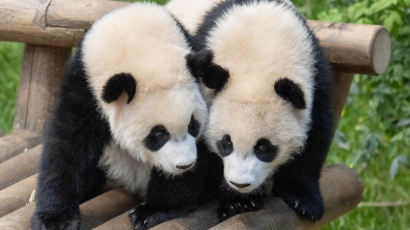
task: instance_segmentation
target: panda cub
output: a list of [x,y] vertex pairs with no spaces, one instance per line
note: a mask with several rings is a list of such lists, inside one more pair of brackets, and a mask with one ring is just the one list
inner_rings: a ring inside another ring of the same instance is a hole
[[212,150],[218,154],[222,160],[218,184],[228,184],[219,191],[218,197],[220,204],[218,210],[219,218],[225,219],[238,213],[255,210],[262,208],[265,198],[263,190],[270,190],[303,217],[313,220],[319,219],[323,214],[324,209],[318,182],[321,170],[331,142],[333,122],[332,88],[332,78],[328,62],[325,58],[317,40],[295,8],[288,0],[228,0],[219,4],[208,12],[196,31],[194,40],[197,51],[187,56],[188,64],[195,76],[202,78],[202,82],[216,93],[210,105],[208,126],[204,135]]
[[40,168],[37,195],[37,207],[31,223],[32,229],[79,229],[80,223],[79,204],[97,193],[104,183],[106,177],[112,178],[124,185],[129,191],[144,196],[144,204],[135,208],[131,214],[135,229],[146,229],[156,213],[163,213],[159,217],[166,221],[168,210],[175,217],[198,204],[202,196],[206,169],[201,165],[206,165],[207,154],[197,151],[197,144],[201,147],[201,141],[196,139],[201,135],[207,120],[207,109],[196,82],[187,66],[185,56],[191,52],[186,33],[176,20],[163,7],[148,3],[136,3],[126,7],[113,11],[96,22],[88,32],[65,74],[60,93],[46,130]]

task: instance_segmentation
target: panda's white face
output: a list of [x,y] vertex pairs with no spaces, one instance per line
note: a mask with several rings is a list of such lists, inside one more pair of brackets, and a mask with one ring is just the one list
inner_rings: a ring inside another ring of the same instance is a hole
[[271,176],[279,166],[283,164],[299,151],[306,139],[306,128],[304,122],[301,122],[299,111],[293,108],[291,104],[279,98],[274,99],[269,102],[263,103],[249,103],[227,100],[226,95],[230,93],[222,91],[214,101],[210,109],[209,126],[205,133],[206,139],[212,147],[214,151],[220,155],[224,163],[224,174],[226,182],[233,188],[244,193],[250,192],[261,186],[267,178]]
[[146,93],[138,92],[134,100],[127,104],[127,95],[123,94],[119,100],[110,104],[111,108],[109,110],[108,117],[112,133],[114,138],[121,147],[126,150],[135,158],[151,164],[169,174],[179,174],[193,167],[197,158],[196,139],[201,133],[206,122],[206,109],[205,104],[198,92],[197,86],[193,83],[191,87],[184,86],[157,92]]
[[82,45],[83,61],[89,82],[103,116],[108,120],[113,138],[117,145],[130,154],[133,158],[150,164],[170,174],[178,174],[190,169],[194,165],[197,155],[195,140],[201,133],[207,119],[207,112],[206,105],[201,95],[197,84],[187,68],[185,56],[191,51],[181,30],[170,14],[162,7],[154,4],[144,3],[136,3],[130,6],[111,12],[96,23],[87,34]]

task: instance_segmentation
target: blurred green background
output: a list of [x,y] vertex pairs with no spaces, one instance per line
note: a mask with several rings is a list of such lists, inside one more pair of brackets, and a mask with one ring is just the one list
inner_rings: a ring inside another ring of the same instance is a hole
[[[328,21],[373,24],[380,24],[385,26],[392,36],[392,54],[390,66],[384,74],[380,76],[356,75],[343,114],[326,164],[343,163],[357,171],[366,185],[363,202],[353,211],[324,227],[323,229],[395,229],[399,230],[410,229],[410,171],[408,167],[408,159],[410,155],[410,6],[410,0],[293,0],[294,3],[307,18]],[[12,127],[23,49],[23,44],[0,42],[0,129],[10,133]],[[163,4],[166,0],[156,1]]]

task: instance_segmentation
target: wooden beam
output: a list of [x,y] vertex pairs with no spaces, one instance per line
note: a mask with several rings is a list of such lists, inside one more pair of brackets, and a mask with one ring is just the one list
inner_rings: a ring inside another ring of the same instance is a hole
[[[123,190],[120,189],[116,190],[112,190],[102,194],[80,205],[80,210],[82,218],[81,229],[90,229],[114,217],[119,215],[132,207],[133,203],[132,198]],[[30,226],[30,220],[35,210],[35,203],[33,203],[17,210],[7,215],[0,218],[0,230],[27,230]]]
[[308,20],[307,23],[319,41],[327,57],[332,64],[334,70],[339,72],[360,73],[376,75],[383,73],[386,69],[390,60],[391,50],[390,38],[388,32],[384,27],[377,25],[349,24],[345,23],[334,23]]
[[28,204],[31,195],[35,188],[37,181],[37,173],[12,185],[0,191],[0,204],[2,204],[0,207],[0,218]]
[[[98,1],[92,0],[73,0],[69,1],[63,0],[3,0],[0,4],[0,17],[8,23],[0,23],[0,40],[17,41],[34,44],[51,46],[72,47],[76,45],[81,39],[84,33],[93,22],[111,10],[128,5],[129,3],[102,0]],[[318,38],[335,70],[343,72],[371,74],[380,74],[385,70],[389,62],[390,56],[390,40],[389,35],[385,29],[380,26],[339,23],[332,23],[308,20],[308,24]]]
[[[299,217],[296,213],[281,200],[276,197],[269,199],[263,209],[259,211],[241,214],[233,217],[218,225],[218,221],[216,217],[216,202],[209,203],[185,217],[176,219],[163,223],[152,228],[154,230],[181,229],[185,230],[192,229],[200,230],[210,228],[215,225],[212,229],[216,230],[257,229],[315,229],[342,215],[357,205],[362,198],[363,184],[358,178],[358,176],[353,170],[341,165],[325,167],[320,180],[321,190],[325,204],[325,213],[321,220],[315,222],[309,221]],[[98,230],[113,229],[130,229],[130,222],[127,217],[128,211],[97,228]]]
[[22,129],[14,129],[12,134],[8,135],[5,136],[0,138],[0,163],[15,156],[16,155],[23,152],[28,149],[36,145],[38,145],[41,141],[41,136],[35,133]]
[[220,224],[211,228],[211,230],[243,230],[258,229],[287,230],[302,229],[307,230],[316,229],[326,224],[340,216],[356,206],[361,200],[364,187],[363,183],[358,178],[358,176],[354,170],[338,165],[340,166],[331,166],[324,169],[320,180],[321,186],[321,191],[325,206],[325,212],[323,217],[317,221],[309,221],[301,218],[282,201],[277,198],[271,199],[263,210],[259,211],[235,216]]
[[342,115],[342,112],[346,102],[349,92],[351,84],[352,83],[354,74],[348,73],[334,73],[333,77],[334,81],[333,91],[334,107],[334,130],[335,132],[338,126],[338,123]]
[[127,211],[120,215],[108,221],[101,225],[93,229],[96,230],[131,230],[133,229],[130,223],[130,221],[128,215],[128,214],[130,210],[127,210]]
[[6,161],[0,163],[0,190],[1,190],[11,185],[36,173],[40,159],[41,154],[42,150],[42,145],[39,145]]
[[19,90],[14,123],[14,128],[28,129],[33,132],[40,134],[43,132],[44,125],[53,104],[56,95],[59,90],[62,79],[64,69],[67,61],[71,54],[71,48],[47,47],[42,46],[26,45],[24,53],[22,71],[19,86]]

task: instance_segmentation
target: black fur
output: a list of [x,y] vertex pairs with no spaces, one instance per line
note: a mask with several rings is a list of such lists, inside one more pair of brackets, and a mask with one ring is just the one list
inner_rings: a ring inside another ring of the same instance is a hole
[[[31,220],[31,226],[32,230],[47,229],[79,229],[80,223],[79,204],[94,196],[100,192],[102,186],[105,182],[105,172],[97,166],[105,147],[112,139],[109,125],[98,109],[96,99],[87,80],[82,59],[82,51],[81,47],[67,68],[55,107],[48,122],[44,138],[44,145],[40,165],[37,192],[36,210]],[[199,140],[198,145],[199,157],[196,168],[179,177],[165,177],[156,168],[152,171],[144,206],[138,213],[137,220],[133,223],[137,229],[145,222],[149,226],[153,226],[164,220],[180,216],[195,207],[211,193],[205,191],[205,184],[211,184],[204,180],[208,163],[208,154],[204,154],[207,150]],[[130,101],[136,93],[128,75],[122,75],[109,82],[106,86],[104,99],[109,102],[119,97],[118,92],[127,91]]]
[[154,152],[159,150],[162,146],[166,144],[166,142],[170,139],[170,135],[168,131],[164,126],[160,125],[153,127],[149,134],[147,136],[144,140],[144,145],[145,143],[146,148]]
[[197,137],[199,133],[200,129],[200,125],[198,121],[197,121],[193,115],[192,114],[190,122],[188,126],[188,133],[192,135],[193,137]]
[[197,52],[191,53],[186,56],[187,64],[193,76],[197,78],[201,78],[203,82],[208,88],[215,89],[216,92],[220,92],[227,82],[229,78],[229,72],[213,62],[213,54],[210,50],[204,49]]
[[254,153],[257,158],[262,161],[267,162],[272,162],[276,157],[278,151],[278,147],[274,145],[268,140],[264,138],[258,140],[254,147]]
[[119,73],[110,78],[106,84],[104,85],[102,98],[105,102],[110,103],[118,99],[124,90],[128,95],[128,99],[127,103],[130,103],[134,97],[136,90],[136,82],[134,78],[131,74],[127,73]]
[[[327,154],[331,142],[333,122],[332,109],[332,78],[328,62],[327,62],[317,40],[308,28],[304,19],[292,6],[282,0],[267,0],[272,2],[285,3],[290,11],[294,12],[295,17],[299,18],[301,23],[311,35],[313,47],[313,55],[315,60],[314,73],[314,85],[311,128],[308,132],[308,138],[302,151],[291,161],[281,167],[273,177],[274,184],[273,191],[274,195],[281,197],[287,204],[303,217],[315,220],[319,219],[323,214],[323,203],[319,188],[319,182],[320,172]],[[227,0],[209,11],[204,18],[203,22],[199,27],[193,40],[195,49],[197,51],[207,48],[207,38],[219,19],[223,17],[233,6],[246,4],[265,0]],[[306,106],[302,91],[285,80],[274,86],[279,95],[293,103],[296,108],[305,108]],[[235,208],[235,211],[230,212],[226,209],[227,204],[231,204],[233,199],[241,203],[246,203],[247,199],[240,195],[240,200],[236,192],[220,189],[218,192],[218,198],[220,201],[220,205],[219,212],[219,218],[224,219],[233,215],[247,210],[240,208]],[[213,174],[218,184],[223,184],[223,172]],[[248,195],[248,200],[255,200],[255,191]],[[215,170],[223,170],[223,166],[219,166]],[[203,74],[207,71],[199,68]],[[263,199],[257,200],[263,203]],[[216,79],[216,84],[220,84]],[[209,82],[205,85],[213,84]]]
[[222,138],[222,139],[217,142],[216,145],[222,157],[225,157],[229,155],[233,152],[233,144],[232,144],[230,135],[225,134]]
[[305,109],[306,107],[306,103],[304,97],[303,91],[301,90],[299,86],[289,79],[288,78],[284,78],[279,80],[274,84],[274,88],[277,94],[284,99],[290,102],[298,109]]

